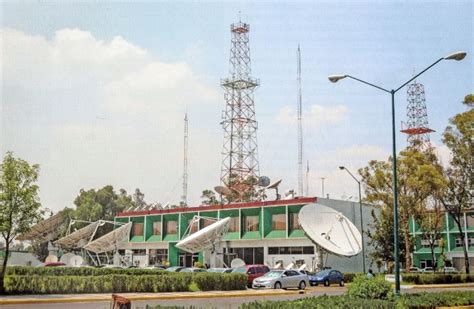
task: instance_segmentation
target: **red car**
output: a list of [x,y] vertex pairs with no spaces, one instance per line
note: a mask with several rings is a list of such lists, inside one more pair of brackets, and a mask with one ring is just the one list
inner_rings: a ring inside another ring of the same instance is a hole
[[244,266],[235,268],[232,272],[235,273],[243,273],[247,274],[248,278],[248,286],[251,287],[254,279],[264,275],[266,273],[270,271],[269,267],[265,265],[246,265]]

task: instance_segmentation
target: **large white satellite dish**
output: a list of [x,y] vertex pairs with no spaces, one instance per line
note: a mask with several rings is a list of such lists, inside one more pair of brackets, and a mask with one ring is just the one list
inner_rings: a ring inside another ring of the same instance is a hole
[[229,225],[231,219],[232,218],[229,217],[219,220],[200,230],[188,236],[176,244],[176,247],[184,251],[192,253],[198,252],[207,249],[213,249],[217,243],[228,231]]
[[308,204],[301,209],[298,216],[301,225],[306,234],[316,245],[321,247],[328,252],[336,255],[350,257],[359,254],[361,250],[362,238],[361,234],[354,224],[341,213],[329,207],[319,204]]
[[245,266],[246,264],[243,260],[239,258],[236,258],[231,261],[231,268],[236,268]]
[[69,264],[71,258],[75,256],[75,254],[71,253],[65,253],[67,254],[63,254],[59,260],[59,262],[61,262],[69,266],[68,264]]

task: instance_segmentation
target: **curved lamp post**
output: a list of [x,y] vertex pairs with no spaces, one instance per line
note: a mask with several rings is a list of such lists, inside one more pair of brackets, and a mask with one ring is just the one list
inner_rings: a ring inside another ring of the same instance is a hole
[[339,166],[340,171],[341,170],[346,170],[353,179],[358,183],[359,197],[360,218],[360,223],[362,239],[362,253],[363,267],[363,271],[364,275],[366,272],[365,253],[364,235],[363,220],[362,208],[361,193],[361,182],[344,166]]
[[395,291],[396,295],[400,295],[400,267],[399,260],[398,219],[398,199],[397,176],[396,142],[395,119],[395,101],[394,99],[395,93],[422,74],[443,60],[454,60],[459,61],[465,58],[467,53],[463,51],[459,51],[450,54],[444,57],[440,58],[432,64],[420,72],[396,89],[389,90],[349,75],[332,75],[328,77],[329,81],[335,83],[342,79],[349,78],[391,94],[392,129],[392,140],[393,172],[393,183],[392,185],[394,194],[393,201],[394,223],[394,247],[395,269]]

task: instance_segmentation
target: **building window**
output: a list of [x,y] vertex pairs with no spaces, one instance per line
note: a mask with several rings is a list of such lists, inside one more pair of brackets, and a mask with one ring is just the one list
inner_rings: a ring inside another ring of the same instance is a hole
[[272,230],[286,230],[286,221],[285,219],[286,215],[284,214],[273,214],[272,217]]
[[231,217],[229,224],[229,228],[228,232],[239,232],[239,217]]
[[264,264],[264,247],[258,247],[254,248],[229,248],[227,253],[225,255],[225,263],[229,266],[234,258],[239,258],[243,260],[247,265],[256,264]]
[[466,214],[467,227],[470,228],[474,228],[474,214]]
[[456,247],[463,247],[464,245],[460,237],[458,237],[457,239],[456,237],[455,246]]
[[146,254],[146,249],[133,249],[132,252],[133,255],[136,256],[145,256]]
[[192,234],[198,231],[198,221],[193,222],[193,219],[189,219],[188,221],[188,225],[189,231],[188,229],[189,234]]
[[143,232],[144,224],[142,223],[134,222],[133,225],[133,236],[143,236]]
[[301,226],[298,217],[298,213],[290,213],[289,216],[289,226],[290,230],[301,230]]
[[153,223],[153,235],[161,235],[161,221],[156,221],[154,222]]
[[166,233],[169,234],[177,234],[177,221],[166,221]]
[[167,262],[168,256],[168,250],[166,249],[150,249],[149,252],[149,265],[163,265],[166,260]]
[[314,254],[314,247],[312,246],[295,246],[293,247],[268,247],[268,254],[271,255],[275,255],[280,254],[278,255],[303,254]]
[[216,222],[215,220],[209,219],[202,219],[201,222],[202,226],[200,227],[202,228],[206,227]]
[[258,215],[256,216],[245,216],[244,219],[244,232],[252,232],[259,231],[259,217]]

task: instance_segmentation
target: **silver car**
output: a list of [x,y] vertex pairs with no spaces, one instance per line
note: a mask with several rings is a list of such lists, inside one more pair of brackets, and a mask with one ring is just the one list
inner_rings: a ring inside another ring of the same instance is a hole
[[309,285],[309,283],[307,275],[299,273],[298,271],[292,270],[272,270],[264,275],[253,280],[252,287],[255,288],[272,288],[276,289],[297,288],[303,290]]

